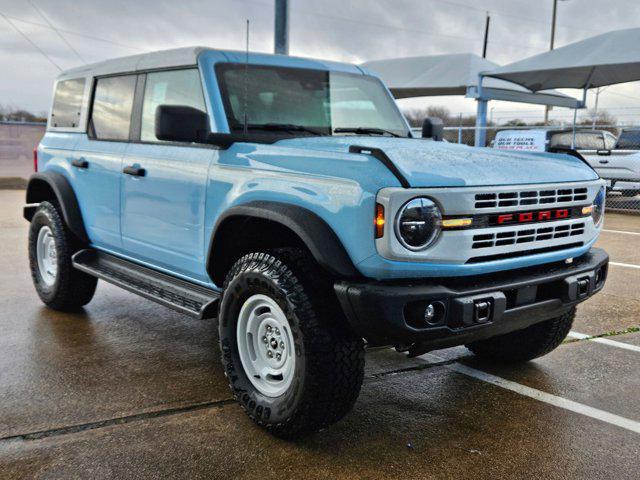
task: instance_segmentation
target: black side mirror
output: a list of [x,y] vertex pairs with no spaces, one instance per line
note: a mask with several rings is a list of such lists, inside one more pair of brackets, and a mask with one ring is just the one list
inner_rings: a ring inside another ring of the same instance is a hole
[[432,118],[428,117],[423,120],[422,129],[422,138],[430,138],[435,141],[442,141],[444,133],[444,128],[442,120],[438,118]]
[[192,143],[205,142],[209,133],[209,119],[206,113],[198,109],[189,106],[167,105],[161,105],[156,108],[155,123],[155,135],[159,140],[179,142],[188,142]]

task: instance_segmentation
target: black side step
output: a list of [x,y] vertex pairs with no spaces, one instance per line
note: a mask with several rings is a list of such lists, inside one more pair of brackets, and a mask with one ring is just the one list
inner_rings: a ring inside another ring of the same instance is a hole
[[72,257],[73,266],[77,269],[168,307],[178,311],[200,319],[213,318],[217,315],[217,304],[220,298],[220,292],[207,288],[159,272],[99,251],[91,249],[86,249],[78,252]]

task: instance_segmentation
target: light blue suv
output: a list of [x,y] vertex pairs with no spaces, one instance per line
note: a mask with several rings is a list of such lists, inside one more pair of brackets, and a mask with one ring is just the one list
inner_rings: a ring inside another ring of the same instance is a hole
[[363,378],[365,346],[392,346],[411,355],[462,344],[477,354],[501,361],[524,361],[545,354],[560,344],[570,329],[577,304],[603,288],[609,263],[606,253],[592,247],[601,229],[604,210],[604,183],[582,159],[566,155],[503,152],[437,142],[438,126],[426,120],[423,138],[415,138],[384,84],[358,66],[282,56],[188,48],[117,59],[66,71],[57,79],[47,132],[36,151],[35,173],[29,181],[24,217],[31,222],[29,241],[30,267],[37,292],[46,305],[59,310],[77,309],[91,301],[99,278],[196,318],[217,318],[223,365],[234,395],[254,421],[275,434],[290,437],[318,430],[342,418],[355,403]]

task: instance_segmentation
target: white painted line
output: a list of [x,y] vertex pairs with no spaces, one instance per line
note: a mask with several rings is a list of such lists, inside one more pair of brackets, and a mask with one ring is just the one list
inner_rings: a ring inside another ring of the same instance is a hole
[[568,337],[582,340],[586,340],[607,345],[640,353],[640,346],[633,345],[620,342],[608,339],[609,338],[593,337],[579,332],[569,331]]
[[618,230],[602,229],[603,232],[616,233],[632,235],[640,236],[640,232],[622,231]]
[[[458,363],[453,363],[444,367],[459,373],[494,385],[534,399],[545,403],[617,426],[636,433],[640,434],[640,422],[623,417],[592,407],[529,387]],[[440,357],[430,354],[426,354],[419,357],[432,364],[426,357],[430,357],[439,361],[445,360]]]
[[610,261],[609,264],[611,265],[629,268],[640,269],[640,265],[629,264],[625,263],[615,262]]

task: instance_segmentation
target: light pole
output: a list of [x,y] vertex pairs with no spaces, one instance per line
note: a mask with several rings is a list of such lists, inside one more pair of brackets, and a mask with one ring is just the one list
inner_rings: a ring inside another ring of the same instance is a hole
[[288,0],[275,0],[275,20],[274,43],[274,53],[278,54],[289,55],[289,4]]

